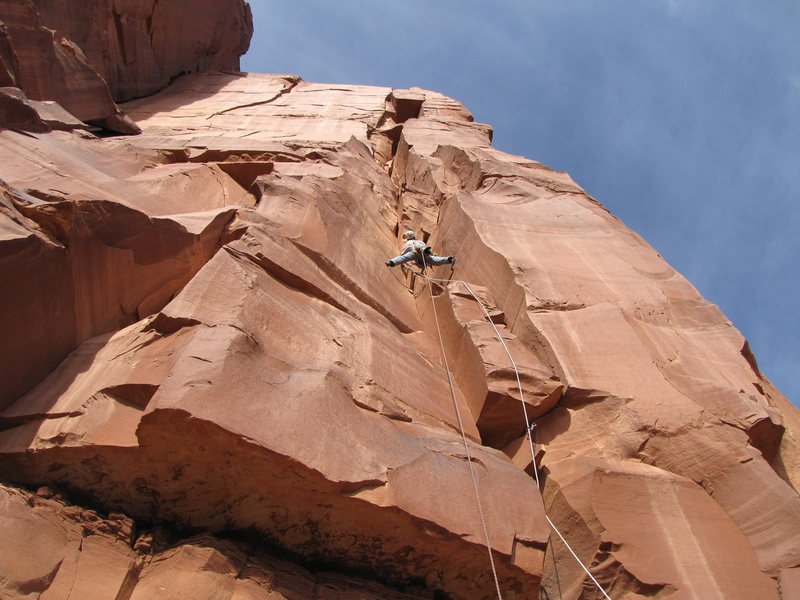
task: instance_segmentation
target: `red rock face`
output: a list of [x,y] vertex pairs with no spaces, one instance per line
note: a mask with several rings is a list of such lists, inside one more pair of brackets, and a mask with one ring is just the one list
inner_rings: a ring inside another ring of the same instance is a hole
[[95,66],[107,84],[115,101],[123,101],[150,94],[165,87],[173,77],[183,73],[210,71],[239,71],[239,57],[247,51],[253,31],[252,17],[249,5],[241,0],[205,0],[192,2],[189,10],[186,2],[144,0],[91,0],[77,4],[56,0],[34,0],[45,27],[56,30],[80,46],[91,64]]
[[[114,103],[150,94],[166,86],[172,78],[182,73],[216,70],[239,70],[239,56],[246,52],[253,29],[249,5],[241,0],[193,2],[189,10],[184,2],[112,2],[108,0],[92,0],[78,3],[61,0],[0,0],[0,86],[18,86],[30,100],[55,101],[77,118],[120,133],[139,133],[139,129]],[[19,123],[9,122],[0,112],[0,125],[19,127]]]
[[290,600],[296,598],[385,598],[389,600],[414,600],[422,596],[401,593],[367,580],[330,573],[314,574],[289,562],[276,559],[246,543],[236,543],[205,534],[170,543],[162,530],[137,531],[132,520],[118,513],[102,517],[93,511],[72,507],[45,487],[34,494],[0,485],[0,540],[5,548],[19,548],[22,540],[26,541],[21,552],[4,552],[0,559],[4,580],[4,597],[108,598],[120,596],[141,600],[157,597],[176,598],[262,598],[272,600]]
[[0,86],[16,86],[19,69],[18,61],[9,37],[8,29],[4,23],[0,23]]
[[57,31],[44,26],[34,3],[30,0],[3,0],[0,4],[0,12],[7,31],[6,41],[16,60],[12,71],[5,60],[7,71],[27,96],[33,100],[54,100],[79,119],[87,121],[92,120],[124,133],[136,133],[138,128],[118,114],[118,110],[102,77],[86,58],[80,47]]
[[[593,598],[603,597],[548,523],[545,513],[611,598],[792,598],[800,565],[799,414],[760,373],[745,341],[719,310],[566,175],[490,147],[491,131],[457,102],[431,91],[313,84],[292,76],[214,73],[183,75],[163,91],[122,105],[143,133],[136,136],[98,138],[16,92],[8,94],[42,130],[0,130],[0,274],[6,291],[0,298],[0,480],[0,548],[0,589],[4,598],[492,598]],[[441,255],[457,255],[456,267],[435,267],[438,284],[383,262],[397,253],[408,228]],[[534,420],[535,468],[526,430]],[[103,10],[100,2],[86,5],[87,16]]]

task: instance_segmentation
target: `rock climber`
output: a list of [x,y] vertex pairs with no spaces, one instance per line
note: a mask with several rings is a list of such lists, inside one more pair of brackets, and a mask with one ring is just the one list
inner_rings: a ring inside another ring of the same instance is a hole
[[433,254],[430,247],[426,245],[423,241],[417,240],[414,231],[407,231],[404,235],[406,242],[401,251],[400,255],[389,260],[385,264],[390,267],[398,265],[414,260],[421,269],[423,265],[423,256],[425,264],[435,266],[446,264],[455,264],[456,260],[454,256],[441,257]]

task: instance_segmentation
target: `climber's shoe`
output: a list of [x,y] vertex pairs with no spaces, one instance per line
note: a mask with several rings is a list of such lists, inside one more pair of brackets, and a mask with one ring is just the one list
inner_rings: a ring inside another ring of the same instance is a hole
[[449,263],[454,266],[456,261],[456,257],[455,256],[452,256],[448,257],[448,263]]
[[392,260],[387,260],[389,261],[386,261],[385,265],[391,267],[395,266]]

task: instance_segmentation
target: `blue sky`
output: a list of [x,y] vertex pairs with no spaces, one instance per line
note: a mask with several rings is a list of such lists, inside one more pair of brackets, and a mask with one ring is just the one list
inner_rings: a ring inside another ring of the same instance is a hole
[[376,0],[250,0],[256,31],[242,66],[243,71],[298,74],[307,81],[424,88],[438,91],[462,101],[478,120],[494,126],[494,146],[566,172],[647,241],[727,315],[750,342],[761,369],[793,403],[800,405],[800,321],[796,304],[800,283],[800,3],[795,0],[502,0],[408,0],[390,3]]

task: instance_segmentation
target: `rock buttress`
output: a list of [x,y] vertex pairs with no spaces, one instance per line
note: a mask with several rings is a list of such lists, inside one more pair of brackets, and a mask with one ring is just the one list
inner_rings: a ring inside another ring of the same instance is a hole
[[[185,75],[164,91],[124,106],[144,131],[134,142],[63,133],[3,134],[19,155],[35,165],[8,169],[5,254],[53,252],[71,274],[64,281],[65,330],[75,350],[65,341],[47,369],[32,370],[0,414],[1,477],[25,486],[53,485],[91,508],[178,532],[161,549],[178,563],[156,562],[120,579],[119,589],[144,598],[174,563],[189,586],[207,584],[224,598],[234,598],[246,567],[242,548],[190,537],[198,532],[268,548],[314,572],[334,570],[373,583],[376,595],[439,593],[451,598],[491,598],[495,588],[454,402],[459,407],[503,597],[581,597],[587,581],[546,525],[544,508],[613,597],[772,598],[791,586],[797,562],[796,413],[760,374],[734,327],[651,249],[565,175],[491,148],[491,133],[455,101],[430,91],[312,84],[289,75]],[[382,264],[400,247],[399,233],[411,227],[440,253],[459,256],[454,278],[473,286],[520,365],[526,401],[533,417],[542,491],[537,490],[522,435],[527,423],[511,412],[518,395],[499,346],[481,321],[477,303],[457,283],[421,292],[419,278]],[[12,562],[0,580],[14,594],[34,584],[54,591],[66,535],[52,530],[40,571],[23,577]],[[441,310],[445,353],[453,359],[456,388],[451,395],[431,318],[432,301]],[[25,297],[41,302],[42,279],[26,287]],[[267,591],[264,575],[248,580],[254,595]],[[139,562],[142,557],[123,551],[119,571]],[[319,595],[319,574],[298,597]],[[95,292],[109,312],[85,308]]]

